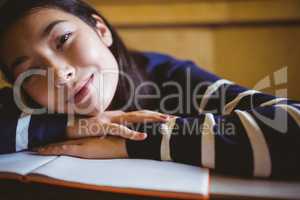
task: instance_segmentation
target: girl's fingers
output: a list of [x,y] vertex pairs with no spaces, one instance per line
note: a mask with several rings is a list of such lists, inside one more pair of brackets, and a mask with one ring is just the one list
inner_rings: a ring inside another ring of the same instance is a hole
[[55,155],[59,155],[72,156],[79,157],[83,156],[81,154],[80,145],[65,144],[63,145],[51,145],[43,147],[37,149],[36,152],[41,155],[49,155],[47,156]]
[[122,124],[127,123],[131,123],[150,122],[167,122],[170,118],[170,116],[168,115],[153,111],[147,110],[140,110],[142,111],[137,111],[129,112],[114,118],[112,122]]
[[76,156],[80,156],[80,154],[82,151],[80,150],[82,142],[84,142],[84,140],[72,140],[68,141],[60,143],[50,144],[46,146],[38,148],[32,150],[42,155],[63,155]]
[[135,140],[140,141],[138,140],[143,140],[147,138],[147,134],[145,133],[135,131],[130,129],[125,126],[114,123],[107,123],[109,124],[104,124],[104,129],[106,130],[105,132],[110,135],[118,136],[122,137],[126,139]]
[[69,142],[53,144],[43,147],[35,149],[34,151],[41,155],[52,156],[61,156],[59,155],[91,159],[101,159],[122,158],[126,158],[128,157],[125,145],[125,140],[121,138],[117,137],[109,137],[104,139],[99,137],[90,137],[92,138],[80,139],[81,143],[79,144],[73,144]]

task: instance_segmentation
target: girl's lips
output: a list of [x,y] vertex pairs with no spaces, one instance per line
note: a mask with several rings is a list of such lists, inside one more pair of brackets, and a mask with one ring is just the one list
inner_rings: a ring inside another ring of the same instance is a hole
[[94,78],[94,75],[92,75],[84,85],[80,88],[78,92],[77,91],[74,97],[74,101],[76,105],[77,104],[81,102],[85,97],[89,95],[90,91],[90,88],[89,87],[92,82]]

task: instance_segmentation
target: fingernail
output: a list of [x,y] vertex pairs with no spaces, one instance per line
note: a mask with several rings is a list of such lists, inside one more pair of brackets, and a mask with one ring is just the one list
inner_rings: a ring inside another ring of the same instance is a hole
[[146,133],[143,133],[139,134],[139,137],[142,139],[146,139],[147,138],[147,134]]
[[160,117],[162,118],[162,119],[166,121],[170,119],[170,117],[166,115],[164,115]]

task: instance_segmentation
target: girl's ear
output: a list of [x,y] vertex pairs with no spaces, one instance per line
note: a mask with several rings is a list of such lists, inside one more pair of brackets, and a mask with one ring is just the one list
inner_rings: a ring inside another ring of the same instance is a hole
[[101,18],[101,17],[95,14],[92,15],[92,16],[96,21],[96,30],[104,44],[108,47],[109,47],[113,44],[113,40],[111,31],[110,30],[105,24]]

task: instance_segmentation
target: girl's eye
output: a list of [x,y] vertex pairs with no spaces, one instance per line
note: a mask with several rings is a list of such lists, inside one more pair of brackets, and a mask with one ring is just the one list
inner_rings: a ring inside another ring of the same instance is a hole
[[67,33],[65,34],[60,37],[59,38],[58,43],[56,48],[59,50],[62,49],[64,44],[68,41],[72,34],[73,33]]

